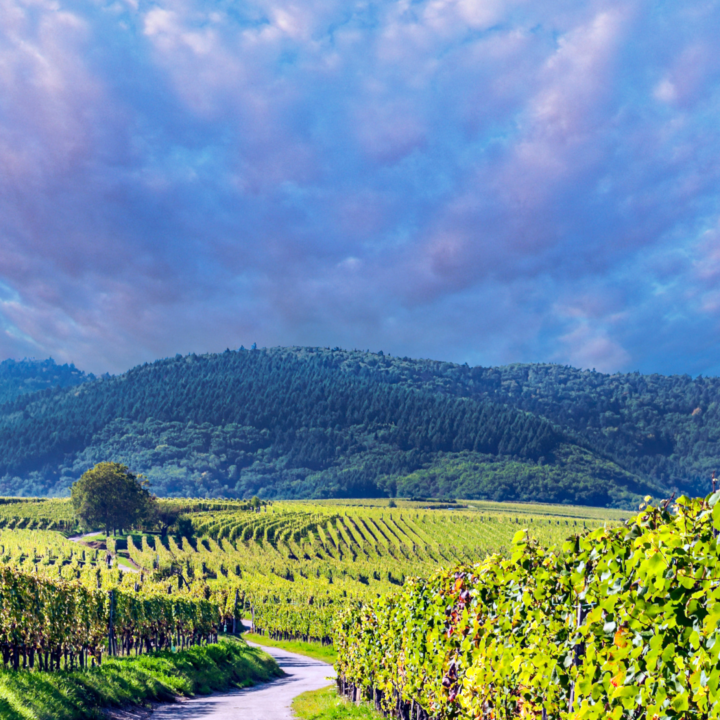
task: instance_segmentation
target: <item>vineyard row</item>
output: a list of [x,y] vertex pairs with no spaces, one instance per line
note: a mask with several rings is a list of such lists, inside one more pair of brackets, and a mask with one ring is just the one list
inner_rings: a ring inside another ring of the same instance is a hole
[[388,715],[415,720],[542,718],[590,720],[714,720],[720,717],[720,512],[719,493],[704,500],[679,499],[675,508],[647,508],[625,526],[600,530],[568,540],[560,551],[544,550],[521,532],[516,534],[510,558],[491,557],[479,564],[440,571],[427,580],[409,580],[401,590],[366,602],[351,603],[340,613],[335,630],[340,688],[344,693],[371,699]]

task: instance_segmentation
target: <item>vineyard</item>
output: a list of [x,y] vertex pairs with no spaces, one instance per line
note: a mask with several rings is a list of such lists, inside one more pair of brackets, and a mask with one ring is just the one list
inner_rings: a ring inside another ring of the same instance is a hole
[[[0,528],[15,529],[34,529],[57,530],[67,533],[75,530],[79,532],[80,526],[74,515],[71,503],[66,499],[44,499],[0,498]],[[248,502],[240,501],[205,500],[164,500],[160,502],[164,509],[170,509],[190,513],[214,510],[247,510],[250,506]]]
[[102,653],[134,653],[207,641],[222,632],[235,630],[242,616],[251,617],[257,630],[278,639],[296,638],[331,643],[334,619],[340,609],[397,589],[410,577],[431,575],[438,568],[478,562],[492,553],[506,552],[517,529],[524,526],[542,544],[556,544],[573,531],[596,528],[604,524],[596,517],[547,514],[547,506],[536,506],[537,512],[502,513],[479,504],[471,508],[429,509],[421,503],[404,503],[398,509],[371,505],[292,502],[253,507],[250,503],[215,501],[161,501],[167,506],[184,511],[191,524],[184,535],[141,532],[115,537],[98,534],[69,539],[78,530],[67,500],[0,503],[0,600],[5,611],[0,615],[0,645],[6,667],[59,668],[101,661]]
[[667,719],[714,718],[720,717],[720,556],[717,537],[720,526],[720,492],[706,500],[679,500],[675,508],[648,508],[625,525],[573,536],[557,551],[545,549],[520,529],[513,540],[511,555],[438,572],[427,579],[413,579],[396,592],[366,602],[347,605],[339,617],[335,635],[341,689],[346,695],[371,697],[379,709],[402,718],[562,718]]
[[7,566],[0,568],[0,583],[3,613],[0,628],[0,647],[5,667],[31,669],[50,670],[83,668],[102,661],[103,651],[112,655],[148,652],[173,647],[187,647],[216,640],[220,622],[217,607],[206,600],[166,596],[156,593],[126,593],[114,589],[107,593],[74,583],[21,572]]

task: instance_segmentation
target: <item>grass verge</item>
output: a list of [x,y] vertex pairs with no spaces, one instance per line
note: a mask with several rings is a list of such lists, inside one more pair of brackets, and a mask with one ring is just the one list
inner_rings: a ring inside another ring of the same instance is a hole
[[379,720],[383,717],[372,708],[370,704],[364,703],[359,706],[352,703],[343,698],[338,694],[335,685],[329,687],[304,693],[296,697],[292,704],[292,708],[296,716],[301,720]]
[[84,671],[50,673],[19,671],[0,671],[0,719],[5,720],[83,720],[103,717],[103,709],[160,700],[171,700],[178,696],[188,696],[250,685],[279,676],[282,672],[272,658],[237,638],[222,638],[218,644],[199,647],[176,653],[167,651],[139,657],[108,659],[100,667]]
[[326,646],[319,643],[298,641],[279,641],[270,639],[265,636],[249,632],[245,632],[243,637],[254,643],[268,647],[275,647],[306,656],[332,664],[336,661],[337,655],[334,646]]

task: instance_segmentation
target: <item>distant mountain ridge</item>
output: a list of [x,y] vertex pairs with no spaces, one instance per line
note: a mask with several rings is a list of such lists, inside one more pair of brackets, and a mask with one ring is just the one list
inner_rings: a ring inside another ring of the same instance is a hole
[[[720,465],[719,379],[633,374],[606,375],[553,364],[520,365],[486,368],[328,348],[275,348],[170,358],[137,367],[120,376],[97,379],[80,373],[74,386],[17,395],[0,408],[0,492],[7,494],[64,494],[79,474],[99,460],[119,460],[146,475],[159,495],[240,497],[437,496],[632,506],[643,495],[664,496],[673,492],[706,493],[711,471]],[[0,363],[0,397],[4,391],[2,369]]]

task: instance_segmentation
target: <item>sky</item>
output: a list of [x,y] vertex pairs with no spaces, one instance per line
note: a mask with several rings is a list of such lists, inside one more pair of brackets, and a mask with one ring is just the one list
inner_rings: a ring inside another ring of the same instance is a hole
[[0,5],[0,357],[51,357],[89,371],[114,373],[170,354],[280,345],[338,346],[485,365],[547,361],[600,370],[720,375],[720,54],[717,50],[720,2],[621,0],[377,0],[4,0]]

